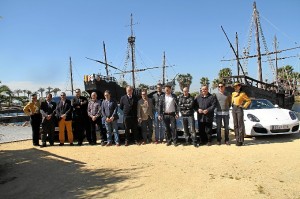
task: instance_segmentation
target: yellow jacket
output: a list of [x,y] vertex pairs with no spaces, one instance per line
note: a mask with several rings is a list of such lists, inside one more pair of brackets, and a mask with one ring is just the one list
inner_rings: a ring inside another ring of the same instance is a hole
[[251,99],[245,94],[247,93],[241,92],[233,92],[232,95],[232,104],[237,106],[241,106],[246,109],[251,103]]
[[40,104],[39,102],[33,103],[35,102],[29,102],[23,109],[23,110],[25,114],[30,116],[31,115],[40,113]]

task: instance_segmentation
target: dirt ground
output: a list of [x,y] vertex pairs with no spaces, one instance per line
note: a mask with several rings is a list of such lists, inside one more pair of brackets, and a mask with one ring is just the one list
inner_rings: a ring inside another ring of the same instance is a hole
[[[117,147],[106,147],[85,145],[80,147],[66,145],[62,147],[57,146],[42,148],[32,146],[31,141],[24,141],[0,144],[0,198],[143,198],[257,198],[286,198],[300,199],[300,134],[280,136],[262,137],[254,139],[250,138],[246,139],[244,147],[238,147],[233,144],[229,146],[224,145],[218,146],[214,141],[212,146],[201,146],[197,148],[190,146],[170,146],[150,144],[139,146],[134,145]],[[231,134],[232,143],[234,138]]]

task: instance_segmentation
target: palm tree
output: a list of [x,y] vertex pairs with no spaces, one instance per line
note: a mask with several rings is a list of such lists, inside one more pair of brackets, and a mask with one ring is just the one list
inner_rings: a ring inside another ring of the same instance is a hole
[[88,92],[86,91],[82,91],[81,95],[85,97],[90,98],[90,96]]
[[218,74],[218,78],[220,82],[221,81],[225,83],[223,84],[232,84],[232,80],[230,79],[226,79],[226,77],[228,77],[232,76],[232,70],[229,68],[224,68],[220,70]]
[[123,80],[124,81],[120,81],[119,85],[124,88],[128,86],[128,83],[127,82]]
[[1,103],[5,102],[8,103],[9,107],[12,101],[13,93],[8,86],[4,85],[1,85],[0,88],[0,106],[1,104]]
[[23,89],[25,90],[21,90],[23,91],[23,95],[25,98],[25,95],[27,91],[28,90]]
[[181,90],[183,90],[184,87],[188,87],[189,88],[192,82],[192,76],[188,73],[186,74],[179,74],[176,79],[179,84]]
[[18,89],[13,92],[16,93],[19,98],[20,93],[24,92],[20,89]]
[[44,88],[40,88],[36,91],[41,93],[41,96],[39,97],[43,97],[43,92],[46,90]]
[[138,88],[143,89],[149,89],[149,86],[145,84],[139,84]]
[[210,82],[209,84],[209,79],[206,77],[202,77],[200,80],[201,87],[202,86],[209,86]]
[[28,97],[29,98],[32,93],[30,90],[27,90],[26,93]]
[[46,88],[48,90],[47,93],[48,94],[52,92],[51,90],[54,89],[49,86]]
[[220,79],[214,79],[212,82],[212,89],[216,89],[217,88],[220,81],[218,80]]
[[57,93],[62,90],[58,89],[60,88],[55,88],[50,92],[53,92],[55,97],[56,95],[57,97]]

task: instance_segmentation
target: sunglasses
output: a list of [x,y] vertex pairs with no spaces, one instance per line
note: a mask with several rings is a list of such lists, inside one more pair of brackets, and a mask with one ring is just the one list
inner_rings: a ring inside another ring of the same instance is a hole
[[217,86],[220,88],[225,87],[223,86]]

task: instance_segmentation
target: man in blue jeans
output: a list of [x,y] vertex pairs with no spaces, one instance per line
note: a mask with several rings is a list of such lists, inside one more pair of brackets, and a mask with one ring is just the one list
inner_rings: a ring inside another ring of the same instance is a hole
[[218,90],[220,91],[216,93],[217,103],[217,111],[216,115],[217,129],[217,141],[218,145],[221,145],[221,141],[222,139],[221,134],[222,120],[223,120],[225,132],[225,143],[226,145],[230,145],[229,140],[229,110],[231,102],[231,94],[226,92],[225,91],[225,87],[223,83],[219,83],[218,86]]
[[111,98],[111,94],[109,90],[106,90],[104,93],[105,100],[103,101],[101,106],[102,116],[104,117],[105,121],[105,125],[107,132],[107,142],[106,146],[112,146],[112,134],[114,134],[114,139],[116,146],[120,146],[119,137],[117,120],[119,119],[117,111],[118,111],[118,107],[117,102],[113,99]]
[[158,120],[159,113],[158,112],[160,100],[160,97],[164,94],[162,91],[162,84],[160,83],[158,83],[156,87],[157,88],[157,92],[153,95],[153,100],[152,98],[153,103],[154,113],[154,117],[155,135],[155,144],[157,144],[161,142],[165,139],[165,128],[164,121],[162,120]]

